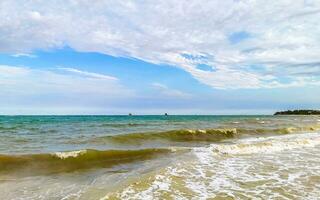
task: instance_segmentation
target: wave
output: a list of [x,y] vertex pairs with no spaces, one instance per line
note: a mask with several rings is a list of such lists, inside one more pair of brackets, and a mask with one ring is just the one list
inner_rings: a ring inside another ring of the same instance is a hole
[[154,140],[161,139],[179,142],[198,141],[219,141],[224,139],[236,137],[237,133],[237,129],[208,129],[204,130],[200,129],[196,130],[191,130],[187,129],[185,130],[176,130],[161,132],[156,132],[136,133],[126,134],[109,136],[99,137],[94,139],[93,141],[100,142],[105,139],[120,143],[131,143],[148,140]]
[[280,134],[286,134],[303,132],[318,131],[320,130],[320,125],[318,124],[314,124],[316,125],[310,125],[298,127],[291,126],[291,127],[272,128],[265,128],[247,129],[242,129],[240,128],[236,130],[241,134]]
[[0,173],[6,174],[12,172],[17,174],[30,175],[49,174],[65,172],[69,172],[93,168],[105,168],[120,164],[130,163],[136,161],[141,161],[150,159],[158,155],[176,151],[176,149],[157,149],[128,150],[110,150],[102,151],[89,149],[66,152],[61,152],[42,154],[11,155],[0,155]]
[[235,155],[248,154],[265,153],[269,153],[293,149],[297,148],[314,147],[320,144],[320,135],[317,133],[308,133],[310,134],[283,136],[269,137],[262,139],[253,139],[235,144],[210,144],[210,150],[215,153],[220,154],[228,154]]
[[120,127],[128,127],[143,126],[148,124],[140,123],[104,123],[99,126],[104,127],[117,127],[115,128]]
[[268,127],[262,128],[229,128],[207,129],[199,129],[193,130],[187,129],[175,130],[160,132],[131,133],[118,135],[113,135],[98,137],[92,139],[88,142],[101,143],[107,141],[130,144],[141,143],[147,140],[167,140],[177,142],[190,142],[194,141],[197,142],[201,141],[216,142],[221,141],[227,139],[237,138],[244,135],[278,135],[303,132],[309,132],[316,131],[320,130],[320,124],[315,124],[317,125],[312,125],[300,127],[291,127],[269,128]]

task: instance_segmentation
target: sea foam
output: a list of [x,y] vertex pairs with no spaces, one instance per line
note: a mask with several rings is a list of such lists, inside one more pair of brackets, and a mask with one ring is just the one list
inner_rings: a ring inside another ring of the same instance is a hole
[[211,144],[210,147],[211,151],[218,154],[241,154],[264,153],[270,153],[280,151],[288,150],[297,148],[312,147],[320,144],[320,133],[308,133],[306,134],[300,134],[280,136],[263,138],[243,140],[239,140],[236,144]]
[[77,151],[61,152],[55,152],[53,155],[61,159],[64,159],[72,157],[74,158],[84,154],[87,153],[87,150],[79,150]]

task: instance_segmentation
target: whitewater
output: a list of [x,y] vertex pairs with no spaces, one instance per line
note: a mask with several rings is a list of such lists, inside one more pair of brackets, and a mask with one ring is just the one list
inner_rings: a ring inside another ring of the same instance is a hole
[[2,199],[196,199],[318,199],[320,192],[320,117],[314,116],[1,116],[0,121],[0,193]]

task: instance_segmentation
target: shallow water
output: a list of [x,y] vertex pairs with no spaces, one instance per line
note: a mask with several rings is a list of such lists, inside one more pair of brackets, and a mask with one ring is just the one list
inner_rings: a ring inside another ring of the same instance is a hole
[[0,116],[0,193],[3,199],[211,199],[317,199],[320,195],[320,117],[314,116]]

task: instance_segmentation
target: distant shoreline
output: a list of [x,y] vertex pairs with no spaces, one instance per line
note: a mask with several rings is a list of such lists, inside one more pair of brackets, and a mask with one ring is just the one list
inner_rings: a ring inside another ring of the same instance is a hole
[[320,110],[288,110],[286,111],[279,111],[273,114],[276,115],[320,115]]

